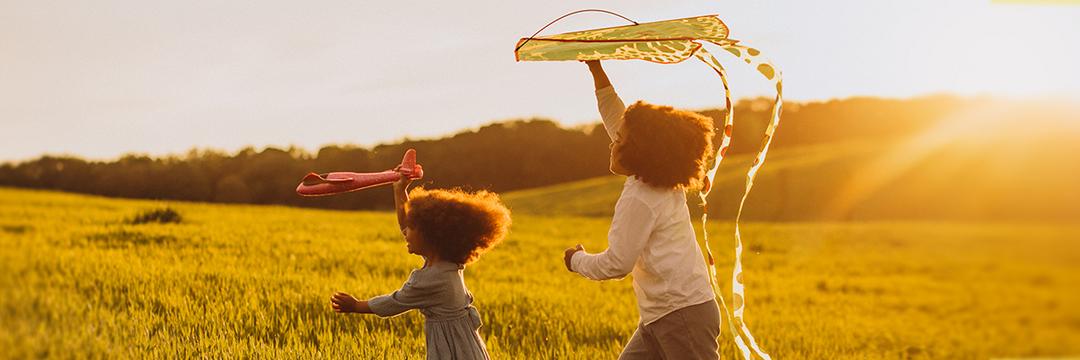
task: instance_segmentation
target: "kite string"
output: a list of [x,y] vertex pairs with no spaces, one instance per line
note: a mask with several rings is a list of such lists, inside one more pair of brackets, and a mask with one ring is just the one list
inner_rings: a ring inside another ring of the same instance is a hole
[[541,32],[553,24],[569,16],[585,12],[599,12],[608,14],[616,16],[628,21],[635,25],[639,25],[639,23],[624,16],[614,12],[606,10],[600,9],[582,9],[565,14],[557,18],[549,23],[538,30],[532,35],[528,37],[515,48],[515,54],[522,47],[530,40],[534,38]]

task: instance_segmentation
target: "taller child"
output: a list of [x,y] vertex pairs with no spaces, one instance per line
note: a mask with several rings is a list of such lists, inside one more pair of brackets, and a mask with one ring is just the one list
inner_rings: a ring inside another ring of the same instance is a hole
[[618,359],[718,359],[719,311],[709,282],[707,269],[692,225],[685,194],[688,189],[702,186],[714,132],[712,119],[695,113],[639,102],[627,108],[615,92],[599,61],[587,61],[587,65],[593,77],[599,110],[607,133],[612,140],[610,169],[613,173],[628,176],[616,206],[608,237],[608,250],[591,255],[580,245],[566,250],[564,260],[568,269],[592,280],[620,279],[631,273],[640,316],[637,328]]

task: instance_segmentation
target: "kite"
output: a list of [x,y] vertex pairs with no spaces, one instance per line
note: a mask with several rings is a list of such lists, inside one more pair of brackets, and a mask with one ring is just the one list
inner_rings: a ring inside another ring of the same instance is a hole
[[[751,359],[755,354],[764,359],[772,359],[758,345],[743,320],[745,305],[745,288],[743,284],[743,269],[741,263],[743,248],[739,224],[744,206],[757,174],[764,162],[780,119],[782,103],[782,84],[780,71],[762,56],[760,51],[728,37],[729,29],[716,15],[712,15],[645,23],[639,23],[617,14],[604,10],[589,9],[572,12],[556,19],[529,37],[520,39],[515,49],[516,61],[642,60],[662,64],[675,64],[694,56],[713,69],[720,77],[724,91],[726,112],[721,140],[712,168],[706,173],[705,185],[699,194],[704,210],[701,220],[711,285],[722,306],[735,342],[745,359]],[[752,67],[775,85],[776,93],[770,121],[765,130],[761,145],[745,178],[745,186],[734,221],[735,256],[732,274],[732,300],[730,309],[725,302],[716,280],[716,265],[704,227],[708,217],[706,198],[710,191],[716,172],[730,145],[734,118],[731,94],[725,69],[702,45],[703,41],[711,43],[735,56]],[[587,11],[601,12],[618,16],[634,24],[628,25],[536,37],[548,26],[568,16]]]

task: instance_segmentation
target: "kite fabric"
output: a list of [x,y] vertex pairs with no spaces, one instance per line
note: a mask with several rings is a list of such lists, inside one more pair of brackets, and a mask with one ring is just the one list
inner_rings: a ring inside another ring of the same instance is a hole
[[[710,283],[725,312],[733,338],[744,358],[751,359],[755,355],[767,360],[772,358],[759,347],[744,322],[745,300],[742,260],[743,246],[739,225],[744,206],[757,174],[764,162],[780,119],[782,100],[781,72],[763,57],[758,49],[739,44],[738,40],[728,39],[729,29],[716,15],[695,17],[582,31],[546,36],[523,38],[518,42],[515,55],[517,61],[643,60],[663,64],[674,64],[695,56],[718,73],[724,88],[726,113],[721,140],[713,166],[707,173],[706,183],[699,195],[705,210],[702,216],[703,234],[710,275]],[[702,47],[702,42],[711,43],[730,53],[755,69],[775,85],[777,91],[769,124],[766,128],[760,147],[745,178],[745,188],[739,204],[734,224],[735,256],[732,274],[732,290],[731,308],[726,304],[717,283],[716,267],[707,233],[703,229],[709,215],[706,200],[717,170],[730,145],[733,128],[734,110],[725,69],[713,56]]]

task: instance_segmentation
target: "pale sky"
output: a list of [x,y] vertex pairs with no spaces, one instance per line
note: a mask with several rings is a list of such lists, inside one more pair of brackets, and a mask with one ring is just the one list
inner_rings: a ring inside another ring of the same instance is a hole
[[[370,145],[403,139],[435,137],[501,120],[542,116],[572,125],[598,120],[589,76],[584,65],[574,62],[514,62],[514,43],[565,12],[586,8],[609,9],[641,22],[717,13],[731,27],[731,37],[761,49],[783,72],[787,100],[817,100],[855,96],[908,97],[938,93],[1080,100],[1080,6],[1002,4],[987,0],[847,1],[445,1],[105,1],[0,0],[0,161],[29,159],[45,154],[72,154],[94,159],[109,159],[131,152],[159,155],[185,152],[194,147],[234,151],[246,146],[298,146],[314,151],[326,143]],[[669,66],[627,60],[607,64],[609,74],[626,101],[640,99],[692,109],[722,106],[719,79],[697,60]],[[730,70],[735,97],[769,95],[767,82],[722,51],[713,51]],[[544,34],[622,25],[622,19],[588,12],[551,26]]]

